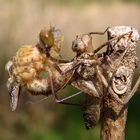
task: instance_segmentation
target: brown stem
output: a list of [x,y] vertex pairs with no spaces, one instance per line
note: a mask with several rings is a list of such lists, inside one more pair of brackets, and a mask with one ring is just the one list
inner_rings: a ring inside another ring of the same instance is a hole
[[[136,67],[136,42],[139,36],[137,31],[133,28],[125,26],[122,26],[118,27],[114,27],[109,29],[108,32],[108,39],[112,38],[113,36],[117,37],[124,34],[128,32],[132,33],[128,36],[120,38],[115,44],[112,41],[108,47],[111,47],[106,51],[112,50],[112,52],[108,53],[111,61],[111,63],[109,66],[106,62],[106,67],[104,67],[104,74],[109,83],[110,83],[108,89],[104,91],[103,103],[102,107],[102,111],[101,132],[101,140],[125,140],[125,127],[127,118],[127,114],[128,102],[133,95],[137,88],[139,84],[139,79],[137,82],[132,91],[131,90],[132,76],[133,78],[134,71]],[[119,94],[122,90],[121,86],[127,86],[127,90],[123,94]],[[126,83],[124,85],[123,81],[119,80],[119,83],[117,78],[119,77],[119,78],[123,77],[124,75],[126,79]],[[124,47],[125,45],[124,56],[121,52],[121,47]],[[117,93],[115,89],[114,91],[114,86],[112,86],[111,82],[115,83],[115,88],[117,88]],[[136,40],[133,41],[131,40],[134,35]],[[118,58],[117,52],[120,51],[120,55]],[[127,104],[123,104],[117,101],[121,101],[125,103]],[[110,69],[110,68],[114,68],[114,72]],[[112,79],[110,75],[114,76],[112,77]],[[118,98],[113,98],[116,96]],[[127,76],[127,72],[129,73]],[[107,58],[106,61],[108,61]],[[122,58],[120,57],[123,56]]]
[[105,109],[104,112],[102,120],[101,131],[101,140],[124,140],[125,138],[125,128],[127,117],[127,106],[121,113],[117,118],[113,117],[111,116],[114,116],[110,113],[111,112]]

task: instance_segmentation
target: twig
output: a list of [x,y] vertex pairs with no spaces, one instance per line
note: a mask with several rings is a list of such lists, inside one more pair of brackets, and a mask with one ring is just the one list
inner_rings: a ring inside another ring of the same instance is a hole
[[[131,35],[128,35],[123,38],[120,39],[117,43],[115,42],[111,42],[109,46],[110,48],[111,46],[112,53],[107,57],[110,57],[111,63],[111,67],[110,68],[109,64],[107,68],[107,63],[104,65],[106,69],[104,73],[104,74],[106,78],[110,84],[107,91],[104,92],[103,110],[102,117],[101,140],[124,140],[125,138],[125,127],[127,116],[127,111],[128,105],[126,104],[122,104],[117,101],[117,98],[118,98],[120,102],[121,101],[126,103],[129,101],[128,98],[132,97],[134,93],[133,90],[131,93],[131,87],[133,74],[136,67],[136,60],[137,62],[136,55],[136,42],[138,37],[138,33],[135,29],[130,27],[121,26],[119,27],[110,28],[108,32],[108,38],[114,37],[115,36],[116,37],[129,31],[132,31]],[[121,55],[121,51],[122,52],[126,50],[127,48],[127,50],[121,60],[119,59]],[[132,38],[136,38],[133,40],[132,42]],[[123,50],[120,50],[122,46]],[[117,97],[116,99],[115,97],[114,99],[114,95]],[[109,76],[112,75],[112,77]]]

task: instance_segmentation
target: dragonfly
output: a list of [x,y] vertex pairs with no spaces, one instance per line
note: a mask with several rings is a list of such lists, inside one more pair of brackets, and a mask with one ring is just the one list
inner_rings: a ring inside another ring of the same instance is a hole
[[[16,109],[19,95],[21,90],[21,87],[25,87],[30,93],[34,95],[43,94],[47,95],[49,94],[51,90],[50,86],[53,80],[55,81],[57,86],[56,90],[63,86],[63,82],[64,83],[69,79],[68,73],[66,77],[63,76],[63,78],[59,78],[62,72],[60,68],[59,68],[57,64],[61,62],[63,62],[64,63],[68,61],[61,60],[57,58],[59,56],[63,39],[63,36],[60,30],[53,27],[50,27],[50,29],[46,29],[46,28],[42,29],[39,34],[39,42],[35,45],[25,45],[20,48],[16,53],[16,54],[6,65],[6,70],[8,71],[9,77],[7,83],[7,85],[8,91],[11,97],[10,105],[13,111]],[[72,65],[70,62],[69,66],[72,67]],[[62,66],[65,70],[65,66]],[[69,75],[71,75],[70,71]]]

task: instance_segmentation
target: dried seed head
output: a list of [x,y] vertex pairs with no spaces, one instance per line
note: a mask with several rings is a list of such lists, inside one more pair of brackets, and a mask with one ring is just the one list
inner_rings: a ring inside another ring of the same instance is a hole
[[137,41],[139,40],[140,36],[140,35],[136,29],[129,26],[114,26],[116,27],[109,28],[108,31],[109,36],[114,37],[119,36],[126,33],[131,32],[132,32],[131,37],[132,40],[136,42]]
[[140,35],[136,29],[128,26],[116,26],[108,29],[108,34],[109,38],[112,38],[123,35],[123,34],[127,34],[125,35],[121,38],[116,40],[111,43],[114,50],[117,51],[120,49],[124,48],[125,51],[125,47],[129,45],[130,46],[133,42],[135,43],[139,40],[140,36]]

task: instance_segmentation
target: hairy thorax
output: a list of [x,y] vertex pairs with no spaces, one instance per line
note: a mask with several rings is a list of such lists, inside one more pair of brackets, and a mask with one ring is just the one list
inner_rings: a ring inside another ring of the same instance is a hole
[[39,52],[38,48],[30,46],[23,46],[25,47],[20,48],[18,52],[17,52],[15,57],[13,59],[13,74],[15,77],[17,81],[21,81],[25,82],[30,81],[35,78],[38,77],[39,74],[44,68],[45,61],[47,60],[46,57],[46,55]]

